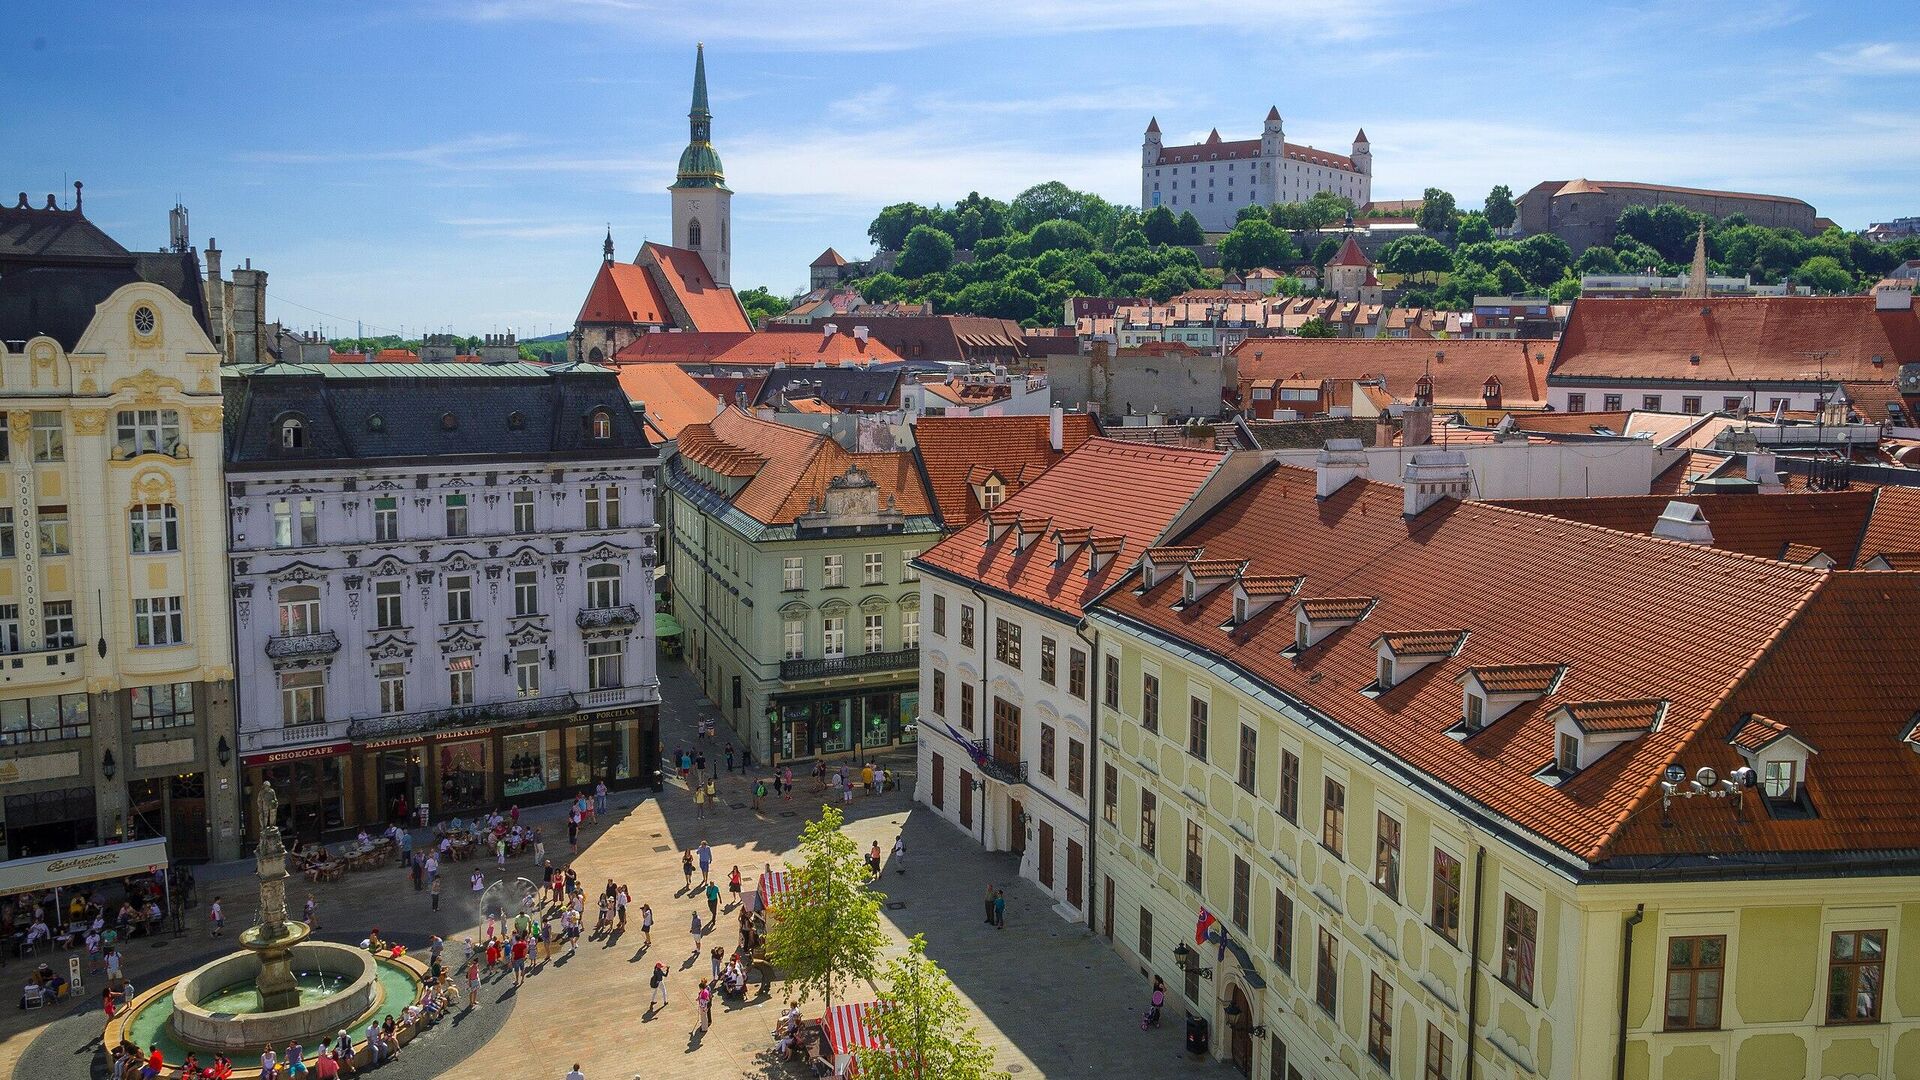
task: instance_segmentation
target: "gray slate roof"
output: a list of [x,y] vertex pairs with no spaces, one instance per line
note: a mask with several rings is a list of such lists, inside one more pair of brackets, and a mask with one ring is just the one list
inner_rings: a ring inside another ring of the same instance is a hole
[[855,368],[823,367],[792,367],[770,369],[760,388],[755,404],[777,403],[783,390],[797,398],[817,396],[824,402],[835,407],[887,405],[895,401],[903,375],[900,370],[875,370],[871,367]]

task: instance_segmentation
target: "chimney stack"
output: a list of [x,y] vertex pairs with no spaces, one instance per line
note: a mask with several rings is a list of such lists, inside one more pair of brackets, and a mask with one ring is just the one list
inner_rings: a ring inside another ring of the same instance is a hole
[[1472,474],[1465,453],[1455,450],[1426,450],[1414,453],[1403,474],[1404,514],[1408,517],[1415,516],[1444,498],[1467,499],[1471,494]]
[[823,339],[829,339],[839,332],[837,324],[831,323],[827,323],[822,326],[823,335]]
[[1403,427],[1402,432],[1402,444],[1409,448],[1428,445],[1431,441],[1433,419],[1431,405],[1413,405],[1405,408],[1402,414]]
[[1327,441],[1315,461],[1316,495],[1317,499],[1326,499],[1352,479],[1364,479],[1368,476],[1369,459],[1365,448],[1359,439],[1333,439]]
[[869,327],[865,325],[857,325],[853,327],[853,337],[863,348],[867,343],[869,339]]
[[1064,441],[1064,415],[1063,408],[1058,405],[1053,405],[1049,412],[1049,423],[1048,427],[1050,447],[1055,453],[1063,451]]
[[1705,545],[1712,545],[1714,538],[1703,512],[1697,504],[1675,500],[1670,501],[1654,525],[1651,535],[1677,541]]
[[1378,414],[1375,428],[1373,445],[1377,447],[1384,447],[1392,445],[1394,434],[1394,427],[1390,412],[1383,411]]
[[1754,450],[1745,454],[1745,474],[1747,479],[1757,484],[1762,492],[1775,493],[1782,491],[1783,487],[1779,477],[1776,455],[1770,451]]

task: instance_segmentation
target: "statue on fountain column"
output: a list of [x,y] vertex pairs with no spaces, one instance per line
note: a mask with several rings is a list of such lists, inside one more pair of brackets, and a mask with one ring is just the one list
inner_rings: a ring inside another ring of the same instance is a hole
[[286,854],[277,823],[278,798],[270,782],[263,781],[256,799],[256,811],[259,823],[260,840],[256,852],[257,873],[261,892],[261,925],[268,940],[279,937],[286,922],[285,881],[288,875],[285,866]]
[[259,832],[263,840],[269,829],[277,830],[277,820],[278,800],[277,795],[270,781],[263,781],[256,798],[256,809]]

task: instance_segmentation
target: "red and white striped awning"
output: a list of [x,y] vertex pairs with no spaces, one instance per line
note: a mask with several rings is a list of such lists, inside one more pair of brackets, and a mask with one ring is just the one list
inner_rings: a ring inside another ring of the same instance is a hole
[[781,898],[787,895],[791,888],[791,880],[786,869],[776,870],[768,868],[760,877],[757,888],[761,909],[768,910]]
[[832,1006],[821,1021],[828,1040],[836,1054],[850,1054],[857,1049],[890,1050],[890,1045],[870,1028],[867,1021],[870,1013],[882,1007],[878,1000]]

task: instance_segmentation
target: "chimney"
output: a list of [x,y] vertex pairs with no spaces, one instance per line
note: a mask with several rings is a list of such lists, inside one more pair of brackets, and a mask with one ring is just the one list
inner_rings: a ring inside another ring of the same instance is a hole
[[1713,543],[1713,534],[1701,508],[1696,504],[1675,500],[1670,501],[1654,525],[1652,535],[1675,541],[1708,545]]
[[853,329],[853,338],[863,347],[867,344],[869,337],[869,327],[864,325],[856,325]]
[[1315,459],[1316,498],[1325,499],[1345,485],[1349,480],[1367,478],[1369,463],[1368,454],[1359,439],[1334,439],[1327,441],[1324,448]]
[[1444,498],[1467,499],[1471,493],[1472,473],[1465,454],[1456,450],[1427,450],[1414,453],[1403,474],[1404,514],[1409,517],[1415,516]]
[[1373,445],[1377,447],[1392,446],[1394,434],[1394,427],[1390,412],[1383,411],[1378,414],[1375,428]]
[[1904,280],[1888,278],[1881,281],[1872,290],[1875,297],[1875,310],[1880,311],[1903,311],[1911,309],[1914,305],[1914,291],[1912,282]]
[[209,309],[209,320],[215,345],[219,347],[226,362],[233,362],[234,358],[228,348],[229,332],[227,325],[226,287],[222,278],[221,253],[215,238],[210,237],[205,252],[205,293]]
[[1775,453],[1762,450],[1749,451],[1745,456],[1745,474],[1747,479],[1756,483],[1763,492],[1776,493],[1784,489],[1780,480]]
[[837,324],[831,323],[827,323],[822,326],[823,336],[823,340],[831,338],[838,333],[838,328]]
[[1049,420],[1048,431],[1051,450],[1057,453],[1063,450],[1064,440],[1064,415],[1062,407],[1055,404],[1049,411]]
[[1403,426],[1402,433],[1402,442],[1405,447],[1416,447],[1428,445],[1431,441],[1432,427],[1432,409],[1430,405],[1414,405],[1404,408],[1402,415]]
[[233,272],[233,303],[230,318],[234,345],[231,351],[233,362],[249,364],[261,361],[263,352],[264,306],[267,271],[251,269],[249,259],[247,265]]

